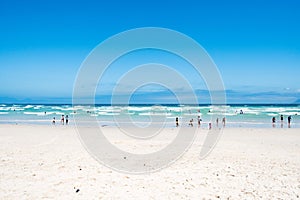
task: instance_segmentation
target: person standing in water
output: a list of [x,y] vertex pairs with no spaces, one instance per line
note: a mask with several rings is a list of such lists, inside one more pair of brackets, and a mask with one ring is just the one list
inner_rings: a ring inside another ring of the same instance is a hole
[[224,116],[222,120],[223,126],[224,127],[225,127],[226,119]]
[[64,125],[64,115],[62,115],[61,120],[62,125]]
[[189,125],[189,126],[193,127],[193,119],[191,119]]
[[201,119],[199,114],[197,119],[198,121],[198,127],[200,127],[201,123]]
[[283,115],[280,116],[281,124],[281,128],[283,128],[283,119],[284,121]]
[[291,124],[291,116],[288,116],[288,128],[292,127],[290,126]]
[[52,124],[55,125],[55,117],[53,117]]
[[179,120],[177,116],[175,122],[176,120],[176,127],[180,126],[179,125]]
[[68,119],[68,115],[66,115],[66,125],[68,125],[69,120]]
[[272,123],[273,129],[275,127],[276,119],[274,116],[272,119]]

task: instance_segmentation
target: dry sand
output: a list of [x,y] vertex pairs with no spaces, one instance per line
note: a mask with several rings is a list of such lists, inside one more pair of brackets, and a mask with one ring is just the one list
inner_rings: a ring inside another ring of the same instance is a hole
[[[202,143],[207,131],[203,129],[197,129],[198,136],[193,145],[186,154],[170,166],[157,172],[140,175],[136,175],[117,172],[100,164],[90,156],[81,144],[74,127],[60,126],[14,125],[0,125],[0,199],[299,199],[300,193],[300,129],[243,129],[239,128],[229,129],[225,128],[219,141],[210,155],[204,159],[198,159]],[[113,142],[121,148],[129,147],[133,150],[140,148],[138,144],[133,145],[124,137]],[[148,145],[144,142],[141,146],[149,149],[156,150],[164,147],[168,142],[162,138],[154,144]],[[118,128],[104,127],[105,133],[109,135],[117,135]],[[169,135],[176,134],[176,129],[170,128],[164,131]]]

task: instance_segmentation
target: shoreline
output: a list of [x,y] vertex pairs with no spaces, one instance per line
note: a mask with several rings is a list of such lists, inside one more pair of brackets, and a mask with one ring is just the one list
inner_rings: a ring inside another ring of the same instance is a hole
[[[58,123],[54,125],[50,123],[46,123],[14,122],[9,122],[1,123],[0,121],[0,126],[12,125],[15,126],[33,126],[42,127],[40,126],[47,127],[71,127],[76,128],[77,126],[80,127],[103,127],[118,128],[122,127],[135,128],[140,128],[139,126],[129,125],[124,125],[120,126],[112,124],[114,122],[103,123],[98,126],[92,125],[86,124],[88,125],[76,125],[72,122],[69,122],[71,123],[67,125],[63,125],[59,123]],[[289,128],[287,123],[283,123],[282,128],[280,123],[276,123],[275,125],[271,123],[258,123],[262,126],[255,126],[258,124],[256,123],[252,126],[243,125],[234,123],[234,122],[230,123],[230,122],[224,127],[220,125],[217,127],[218,126],[213,125],[212,129],[268,129],[272,130],[281,129],[296,129],[300,130],[300,125],[291,123],[291,128],[290,126]],[[201,130],[209,130],[209,122],[203,122],[199,127],[196,123],[191,127],[187,123],[182,126],[176,127],[176,125],[171,125],[165,126],[162,128],[173,129],[180,128],[197,128]],[[153,127],[162,127],[157,125]],[[245,122],[244,124],[248,124],[250,123]],[[146,127],[141,127],[146,129],[148,128]]]

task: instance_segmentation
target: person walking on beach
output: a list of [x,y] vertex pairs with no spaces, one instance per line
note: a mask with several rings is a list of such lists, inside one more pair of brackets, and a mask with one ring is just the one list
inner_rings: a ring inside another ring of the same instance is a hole
[[218,128],[219,119],[217,117],[216,121],[216,125]]
[[283,119],[284,121],[283,115],[280,116],[281,124],[281,128],[283,128]]
[[176,127],[180,126],[179,125],[179,120],[177,116],[176,118]]
[[53,117],[52,124],[55,125],[55,117]]
[[288,116],[288,128],[292,127],[290,126],[291,124],[291,116]]
[[68,125],[69,120],[68,119],[68,115],[66,115],[66,125]]
[[62,125],[64,125],[64,115],[62,115],[61,120]]

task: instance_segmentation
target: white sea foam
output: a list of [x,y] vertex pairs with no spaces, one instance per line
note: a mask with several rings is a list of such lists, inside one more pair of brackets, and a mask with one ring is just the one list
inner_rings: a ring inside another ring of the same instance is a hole
[[103,115],[107,114],[107,112],[101,111],[96,113],[99,115]]
[[44,106],[40,105],[36,105],[38,106],[34,106],[33,109],[37,110],[42,108]]
[[32,105],[26,105],[24,108],[27,109],[35,107]]
[[229,110],[229,107],[221,106],[211,106],[211,109],[209,110],[214,111],[225,112]]
[[228,116],[235,116],[238,114],[236,113],[207,113],[208,115],[212,115],[221,116],[223,115]]
[[246,111],[248,112],[244,112],[244,114],[248,114],[259,115],[260,113],[261,112],[253,111]]
[[74,106],[73,109],[77,111],[78,110],[87,110],[92,108],[89,106]]
[[174,116],[170,116],[165,118],[169,119],[176,119],[176,117]]
[[[198,113],[185,113],[182,115],[189,116],[198,116],[200,114]],[[202,115],[201,112],[200,115]]]
[[278,114],[288,116],[291,115],[297,115],[300,113],[294,112],[282,112]]
[[266,115],[271,116],[273,116],[274,117],[279,115],[274,113],[269,113]]
[[62,108],[59,110],[64,111],[71,111],[75,110],[71,107],[66,107],[68,108]]
[[24,112],[25,115],[35,115],[39,116],[50,115],[64,115],[64,113],[60,112],[56,112],[52,111],[54,112],[46,112],[46,115],[45,112]]
[[9,107],[0,107],[0,111],[8,111],[12,109]]
[[107,112],[120,113],[122,110],[119,108],[115,108],[109,107],[111,108],[106,108],[100,107],[102,108],[96,108],[92,110],[102,112]]
[[257,109],[249,108],[240,108],[235,110],[237,111],[235,112],[240,113],[241,109],[243,112],[243,114],[252,114],[257,115],[261,114],[261,111]]
[[238,114],[234,113],[218,113],[218,115],[232,116],[236,116]]
[[21,111],[26,110],[24,108],[16,107],[12,106],[14,107],[10,107],[10,110],[17,111]]
[[102,114],[105,115],[112,116],[116,115],[120,115],[120,113],[105,113],[107,114]]
[[120,113],[106,112],[98,112],[95,114],[102,115],[111,116],[116,115],[120,115]]
[[130,115],[134,115],[136,113],[132,112],[128,112],[124,114]]
[[42,116],[46,114],[43,112],[24,112],[25,115],[33,115]]
[[[46,115],[64,115],[64,113],[55,111],[50,111],[52,112],[46,112]],[[42,113],[44,113],[43,111]]]
[[52,106],[51,109],[56,110],[60,110],[62,108],[58,106]]
[[64,115],[66,113],[60,112],[53,112],[53,114],[60,115]]
[[140,116],[171,116],[171,114],[169,113],[155,113],[147,112],[145,113],[139,113]]
[[132,111],[146,111],[151,110],[154,108],[148,107],[133,107],[129,106],[128,108],[127,106],[127,110]]
[[0,112],[0,115],[8,114],[8,112]]
[[264,112],[283,112],[287,110],[287,108],[277,107],[273,107],[275,108],[265,108]]

